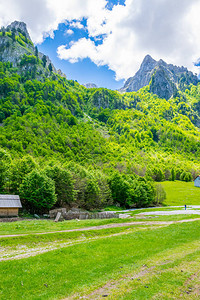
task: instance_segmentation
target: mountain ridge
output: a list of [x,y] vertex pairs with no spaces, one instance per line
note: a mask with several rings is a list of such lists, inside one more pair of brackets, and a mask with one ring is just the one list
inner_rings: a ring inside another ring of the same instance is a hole
[[180,67],[170,64],[168,64],[161,59],[158,61],[154,60],[150,55],[146,55],[139,69],[134,76],[127,79],[123,87],[118,91],[122,92],[130,92],[137,91],[142,88],[149,85],[150,87],[150,92],[155,94],[162,98],[168,99],[175,95],[179,89],[184,91],[187,87],[191,84],[197,85],[198,81],[198,77],[195,75],[185,67]]
[[5,62],[11,62],[13,66],[18,68],[18,72],[24,72],[26,67],[31,73],[35,67],[28,62],[28,58],[25,68],[19,68],[22,60],[25,56],[25,55],[29,56],[33,55],[43,62],[38,70],[34,70],[35,73],[38,73],[38,78],[42,73],[49,76],[52,71],[66,78],[66,75],[59,69],[57,70],[48,56],[38,51],[37,47],[33,43],[30,36],[25,23],[20,21],[14,21],[9,25],[5,28],[3,27],[1,28],[0,51],[0,61]]

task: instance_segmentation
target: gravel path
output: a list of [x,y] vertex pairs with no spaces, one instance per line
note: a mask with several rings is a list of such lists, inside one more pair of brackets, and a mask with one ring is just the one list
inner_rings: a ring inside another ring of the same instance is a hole
[[145,212],[137,214],[139,215],[158,215],[156,216],[165,215],[169,216],[174,215],[200,215],[200,210],[196,210],[186,209],[188,210],[183,210],[167,211],[161,211]]
[[83,228],[74,229],[57,231],[46,232],[38,233],[19,234],[9,235],[0,235],[0,238],[12,237],[16,237],[32,235],[42,235],[51,234],[68,232],[83,231],[97,230],[113,228],[130,226],[141,225],[169,225],[177,223],[184,223],[196,221],[200,221],[200,218],[196,218],[194,219],[190,219],[175,221],[143,221],[133,222],[117,223],[104,225],[87,227]]

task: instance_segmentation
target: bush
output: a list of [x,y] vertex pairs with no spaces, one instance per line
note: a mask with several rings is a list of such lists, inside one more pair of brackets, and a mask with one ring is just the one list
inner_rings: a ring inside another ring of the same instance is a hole
[[109,182],[110,187],[112,195],[113,200],[115,204],[119,204],[122,206],[126,206],[127,204],[127,202],[128,198],[130,202],[131,196],[130,184],[118,173],[115,173],[111,178]]
[[193,177],[192,179],[192,174],[189,172],[183,171],[180,176],[180,180],[183,181],[188,182],[192,181]]
[[113,199],[115,204],[119,203],[122,206],[124,206],[128,208],[131,207],[145,207],[150,205],[154,202],[155,198],[155,189],[153,183],[141,177],[134,179],[128,178],[127,176],[127,180],[121,175],[117,173],[115,173],[111,178],[110,183],[110,187],[112,194]]
[[30,211],[34,213],[36,212],[40,213],[45,212],[51,208],[55,203],[56,202],[55,187],[53,180],[52,180],[44,173],[40,172],[36,170],[34,170],[26,176],[20,186],[20,194],[21,198],[25,201],[24,203],[26,207],[30,209]]
[[143,178],[139,178],[139,179],[134,181],[133,196],[133,202],[128,201],[130,207],[131,206],[135,206],[139,208],[140,207],[145,207],[149,206],[153,204],[155,200],[155,188],[152,182],[148,181]]
[[160,184],[156,184],[156,192],[154,204],[157,205],[162,204],[166,198],[166,193],[162,185]]

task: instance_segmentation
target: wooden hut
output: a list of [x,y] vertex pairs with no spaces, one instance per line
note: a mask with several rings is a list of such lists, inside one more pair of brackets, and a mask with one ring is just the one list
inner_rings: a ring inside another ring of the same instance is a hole
[[17,216],[18,216],[18,209],[22,207],[20,199],[18,195],[0,195],[0,217]]

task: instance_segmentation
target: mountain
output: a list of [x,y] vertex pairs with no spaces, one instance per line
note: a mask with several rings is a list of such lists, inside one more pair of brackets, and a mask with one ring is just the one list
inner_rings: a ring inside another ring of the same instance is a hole
[[[57,73],[62,76],[66,76],[61,71],[56,69],[51,61],[48,56],[38,51],[37,47],[35,47],[28,32],[26,24],[24,22],[14,21],[9,25],[5,28],[1,28],[0,37],[0,61],[5,62],[11,62],[13,67],[18,67],[17,73],[27,75],[33,73],[36,78],[42,78],[42,76],[50,76],[52,72]],[[40,64],[37,63],[40,62]]]
[[87,88],[98,88],[96,84],[92,83],[87,83],[82,85],[85,86]]
[[176,94],[179,89],[183,91],[191,84],[197,85],[198,81],[198,77],[184,67],[178,67],[171,64],[168,64],[161,59],[158,61],[154,60],[149,54],[144,59],[137,73],[132,77],[131,77],[125,82],[124,87],[119,92],[128,92],[137,91],[145,86],[149,86],[149,91],[157,95],[161,98],[169,99]]
[[[11,26],[0,30],[0,61],[0,193],[11,194],[19,194],[23,201],[23,206],[28,210],[37,211],[38,207],[34,207],[34,203],[30,204],[31,199],[23,198],[25,185],[35,189],[36,183],[42,188],[44,182],[48,182],[54,195],[52,199],[57,199],[56,205],[73,206],[89,209],[101,208],[112,203],[126,207],[147,206],[157,203],[155,197],[157,186],[154,182],[165,180],[179,180],[190,181],[200,173],[200,154],[200,84],[192,85],[192,83],[184,93],[185,83],[183,79],[181,90],[169,100],[161,98],[149,91],[154,87],[159,88],[167,73],[166,66],[157,70],[157,75],[148,77],[157,62],[150,57],[146,57],[146,62],[143,67],[147,75],[140,78],[144,85],[149,82],[149,87],[140,89],[136,92],[122,93],[103,88],[85,88],[76,81],[67,79],[47,63],[46,55],[38,53],[36,48],[31,41],[24,22],[14,22]],[[40,211],[44,211],[43,203],[40,204]],[[35,191],[28,191],[27,195],[32,195]],[[174,76],[171,67],[170,78]],[[183,68],[184,75],[187,70]],[[164,66],[164,62],[159,63]]]

